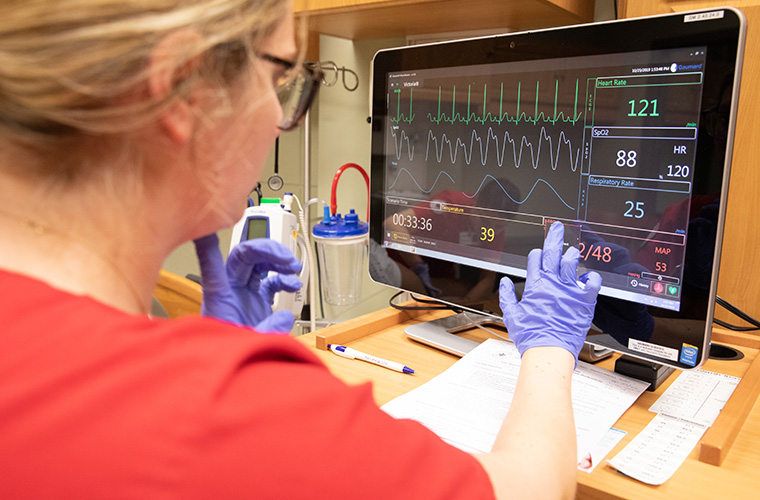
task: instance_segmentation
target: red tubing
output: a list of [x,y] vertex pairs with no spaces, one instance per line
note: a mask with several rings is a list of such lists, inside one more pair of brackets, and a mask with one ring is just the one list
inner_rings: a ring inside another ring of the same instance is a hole
[[343,171],[349,168],[354,168],[360,171],[365,180],[367,187],[367,220],[368,222],[370,201],[369,198],[369,178],[365,170],[359,165],[352,163],[347,163],[340,167],[337,171],[333,179],[331,194],[331,205],[330,203],[331,214],[334,215],[337,213],[337,198],[336,194],[338,181]]

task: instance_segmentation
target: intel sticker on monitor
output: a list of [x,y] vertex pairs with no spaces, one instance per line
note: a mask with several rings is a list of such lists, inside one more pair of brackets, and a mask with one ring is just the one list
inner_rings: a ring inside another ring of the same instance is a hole
[[681,363],[686,364],[690,366],[696,366],[699,351],[697,347],[692,345],[686,344],[684,343],[681,350],[680,361]]

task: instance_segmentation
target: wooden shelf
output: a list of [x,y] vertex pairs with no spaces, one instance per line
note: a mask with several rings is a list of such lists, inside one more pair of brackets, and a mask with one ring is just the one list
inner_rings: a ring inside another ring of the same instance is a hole
[[298,18],[308,18],[310,32],[331,35],[354,40],[391,38],[425,34],[493,30],[500,29],[516,31],[587,22],[593,21],[594,9],[594,0],[295,0],[295,10]]

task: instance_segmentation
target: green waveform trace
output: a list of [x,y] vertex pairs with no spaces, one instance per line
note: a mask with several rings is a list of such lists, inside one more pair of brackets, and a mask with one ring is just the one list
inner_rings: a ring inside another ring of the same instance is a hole
[[401,89],[395,89],[394,91],[397,95],[396,117],[391,119],[392,122],[398,123],[403,121],[404,122],[411,124],[415,116],[412,110],[413,102],[413,88],[410,88],[409,109],[409,115],[407,116],[401,113],[400,114],[401,100]]
[[[568,116],[563,112],[558,110],[558,80],[555,80],[555,94],[553,114],[549,115],[539,110],[539,82],[536,83],[536,95],[534,111],[532,116],[525,112],[520,110],[522,94],[522,82],[518,82],[517,95],[517,103],[515,113],[511,115],[503,110],[504,84],[500,84],[499,110],[497,115],[486,111],[487,97],[487,83],[483,87],[483,111],[481,117],[471,110],[471,97],[472,85],[468,85],[466,113],[462,114],[456,110],[456,85],[452,90],[452,106],[450,116],[441,111],[442,97],[442,87],[439,85],[438,108],[437,115],[428,112],[428,119],[433,123],[438,124],[442,122],[451,123],[459,122],[467,124],[471,122],[485,124],[486,122],[500,124],[506,121],[513,123],[527,122],[535,125],[540,122],[555,124],[559,122],[569,123],[574,125],[582,118],[582,112],[578,112],[578,102],[579,80],[576,78],[574,107],[572,116]],[[413,117],[411,102],[410,97],[410,117]],[[405,121],[411,124],[411,118]],[[397,120],[398,122],[398,106],[397,108]]]

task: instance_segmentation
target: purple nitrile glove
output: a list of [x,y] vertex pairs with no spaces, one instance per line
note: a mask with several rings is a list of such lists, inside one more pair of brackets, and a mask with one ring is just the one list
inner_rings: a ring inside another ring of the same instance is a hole
[[513,283],[507,277],[502,278],[500,285],[500,304],[510,338],[515,344],[521,356],[527,350],[534,347],[561,347],[569,351],[576,359],[582,348],[593,318],[597,295],[601,286],[601,276],[595,272],[589,272],[576,279],[580,255],[578,249],[571,246],[562,257],[564,226],[556,221],[550,228],[546,237],[543,249],[533,249],[528,256],[527,277],[524,293],[520,302],[516,299]]
[[[260,238],[243,241],[232,249],[225,264],[219,246],[219,241],[216,233],[194,240],[202,275],[203,300],[201,308],[202,315],[213,317],[241,325],[252,327],[261,332],[276,332],[289,333],[293,326],[294,317],[291,311],[278,311],[273,313],[271,308],[275,293],[281,291],[294,292],[301,288],[301,282],[295,274],[301,270],[302,264],[287,247],[276,241],[266,238]],[[266,275],[270,270],[280,274]]]

